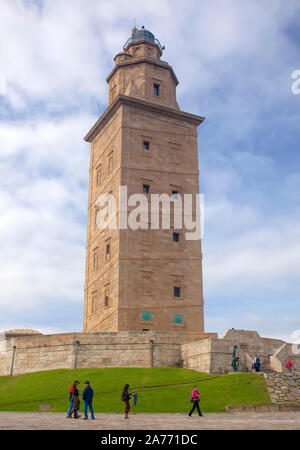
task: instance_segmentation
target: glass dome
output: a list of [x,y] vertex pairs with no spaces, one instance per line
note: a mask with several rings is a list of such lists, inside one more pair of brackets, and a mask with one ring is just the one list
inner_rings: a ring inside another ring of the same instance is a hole
[[154,43],[155,39],[153,34],[149,31],[143,28],[141,30],[137,30],[135,33],[132,37],[132,42],[147,41],[153,43]]
[[158,39],[156,39],[154,35],[148,30],[146,30],[143,26],[140,30],[134,29],[133,32],[132,36],[128,39],[123,48],[125,51],[130,44],[134,44],[140,42],[149,42],[158,46],[161,54],[164,48],[165,47],[162,47]]

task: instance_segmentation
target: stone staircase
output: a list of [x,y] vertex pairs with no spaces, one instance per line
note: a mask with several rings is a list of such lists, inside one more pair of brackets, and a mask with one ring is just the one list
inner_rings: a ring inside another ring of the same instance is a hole
[[284,343],[274,354],[270,356],[270,366],[274,371],[283,373],[286,371],[285,367],[285,363],[288,358],[291,359],[293,365],[293,369],[297,371],[298,373],[300,370],[300,354],[295,352],[293,349],[293,344],[288,343]]

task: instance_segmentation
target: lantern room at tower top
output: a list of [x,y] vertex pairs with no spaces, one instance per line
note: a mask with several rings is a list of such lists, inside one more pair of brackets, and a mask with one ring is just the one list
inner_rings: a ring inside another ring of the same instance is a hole
[[128,50],[130,46],[138,43],[142,43],[151,44],[158,47],[160,51],[160,55],[161,57],[163,51],[165,48],[164,46],[162,47],[158,39],[156,39],[154,35],[148,29],[147,31],[143,25],[141,30],[137,30],[135,26],[132,31],[132,36],[128,39],[123,48],[124,52],[128,51]]
[[[141,31],[134,28],[131,36],[125,44],[122,51],[114,57],[115,66],[108,76],[106,80],[109,85],[109,94],[108,105],[112,104],[119,94],[144,100],[149,101],[179,110],[179,107],[176,100],[176,87],[179,83],[172,67],[167,62],[160,60],[164,48],[151,32],[142,27]],[[158,91],[154,96],[150,90],[150,77],[152,85],[157,83]]]

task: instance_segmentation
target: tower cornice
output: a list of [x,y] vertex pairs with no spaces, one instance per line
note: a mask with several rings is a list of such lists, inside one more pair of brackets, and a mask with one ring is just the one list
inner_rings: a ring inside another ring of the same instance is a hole
[[126,62],[118,63],[111,72],[106,79],[106,80],[108,84],[110,80],[119,68],[132,65],[140,64],[145,62],[156,66],[162,67],[170,71],[175,81],[176,85],[176,87],[179,83],[179,82],[172,67],[167,63],[166,62],[147,57],[137,58],[139,59],[130,60],[126,60]]
[[91,142],[98,133],[108,121],[113,114],[118,110],[121,105],[126,104],[131,106],[135,106],[146,110],[160,114],[164,114],[168,116],[187,121],[194,124],[195,126],[199,126],[205,119],[204,117],[185,112],[165,106],[121,94],[120,94],[113,103],[109,106],[90,130],[84,138],[85,142]]

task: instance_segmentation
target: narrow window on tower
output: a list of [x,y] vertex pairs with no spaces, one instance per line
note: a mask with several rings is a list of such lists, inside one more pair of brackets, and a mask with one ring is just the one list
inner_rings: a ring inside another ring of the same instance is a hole
[[111,101],[113,101],[116,96],[116,85],[114,85],[111,89]]
[[141,294],[144,295],[151,295],[151,291],[153,290],[152,275],[152,273],[150,272],[148,273],[142,273],[141,278]]
[[181,288],[177,286],[174,286],[174,297],[181,297]]
[[179,164],[180,162],[180,150],[177,148],[172,148],[172,154],[171,152],[172,158],[172,162],[175,164]]
[[156,83],[154,83],[154,96],[159,96],[160,94],[160,85]]
[[113,169],[113,158],[112,153],[109,157],[108,166],[108,172],[111,173],[112,173]]
[[133,56],[135,57],[139,55],[141,48],[140,46],[138,47],[133,48]]
[[97,186],[101,184],[101,165],[97,167],[96,170],[96,184]]
[[147,312],[143,311],[142,314],[142,320],[145,321],[151,321],[151,312]]
[[98,207],[95,207],[95,226],[97,226],[97,221],[98,211],[99,211]]
[[174,232],[173,233],[173,242],[177,242],[176,243],[180,241],[180,233]]
[[105,292],[104,306],[107,307],[109,306],[109,296],[108,292]]
[[150,143],[147,141],[143,141],[143,149],[147,151],[148,150],[150,149]]
[[150,186],[146,184],[143,184],[143,193],[148,194],[150,191]]
[[110,242],[108,243],[106,243],[106,260],[107,262],[110,258],[111,249]]
[[183,315],[179,314],[174,314],[174,323],[177,324],[182,324],[183,322]]
[[93,270],[97,270],[98,268],[98,255],[99,251],[98,253],[99,248],[98,247],[93,250]]

